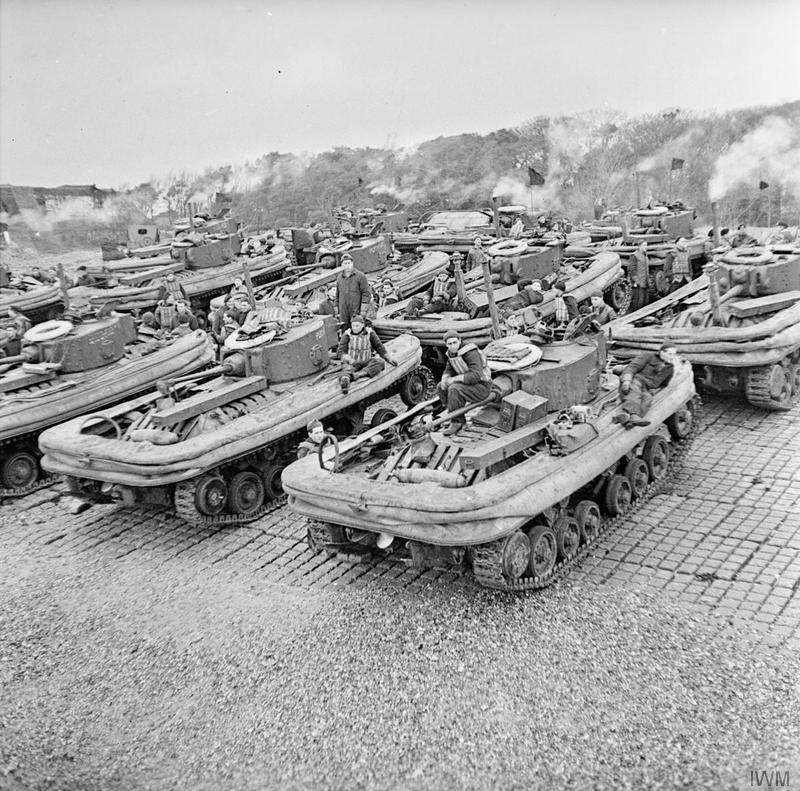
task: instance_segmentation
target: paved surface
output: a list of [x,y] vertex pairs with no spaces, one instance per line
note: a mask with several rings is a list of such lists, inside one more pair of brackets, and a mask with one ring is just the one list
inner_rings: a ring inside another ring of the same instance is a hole
[[[735,400],[709,399],[706,404],[704,424],[670,493],[653,498],[633,517],[603,537],[595,551],[565,582],[575,592],[600,585],[647,589],[712,620],[721,629],[756,637],[766,645],[800,645],[800,407],[788,413],[764,413]],[[417,589],[453,585],[465,590],[475,585],[469,576],[431,570],[422,573],[399,561],[358,561],[311,554],[305,543],[305,521],[284,507],[248,527],[217,529],[193,529],[172,515],[103,505],[73,516],[59,503],[57,485],[0,507],[0,554],[35,561],[39,557],[85,559],[86,563],[119,564],[134,562],[164,572],[190,569],[209,584],[228,578],[315,590],[344,585]]]

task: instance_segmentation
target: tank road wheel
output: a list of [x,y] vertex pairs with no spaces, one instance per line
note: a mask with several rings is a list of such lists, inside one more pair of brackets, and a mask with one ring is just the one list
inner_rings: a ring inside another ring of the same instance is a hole
[[584,543],[591,543],[596,539],[599,534],[602,519],[599,507],[593,500],[582,500],[576,506],[574,516],[579,526],[581,537]]
[[531,554],[531,547],[527,535],[518,529],[506,537],[503,543],[501,551],[502,555],[502,568],[506,577],[512,580],[518,580],[528,568]]
[[754,406],[774,411],[781,411],[790,409],[792,404],[792,385],[788,369],[777,363],[770,366],[765,366],[748,369],[745,387],[745,395],[748,402]]
[[694,415],[690,403],[688,403],[680,408],[668,418],[666,422],[671,436],[676,440],[682,440],[687,438],[691,432],[694,424]]
[[33,484],[38,479],[40,471],[39,464],[36,454],[27,448],[19,448],[11,451],[9,456],[2,464],[0,475],[4,487],[10,489],[23,489]]
[[655,435],[650,437],[646,440],[642,454],[642,459],[646,462],[652,482],[661,480],[666,476],[668,468],[670,456],[670,450],[669,445],[663,437]]
[[626,278],[621,278],[614,283],[606,292],[611,306],[619,315],[623,315],[629,310],[632,296],[632,287],[630,281]]
[[536,524],[528,532],[528,538],[530,546],[530,557],[528,565],[528,573],[535,577],[543,577],[550,573],[555,564],[557,556],[557,541],[555,533],[549,526]]
[[562,561],[567,560],[573,557],[577,553],[581,540],[581,531],[578,523],[574,518],[563,516],[557,519],[554,525],[557,545],[557,560]]
[[792,395],[795,400],[800,398],[800,363],[795,363],[790,365],[789,370],[789,376],[792,389]]
[[266,465],[261,472],[261,479],[263,483],[264,491],[264,496],[266,500],[273,500],[278,498],[283,495],[282,478],[282,474],[285,468],[284,465],[276,464]]
[[641,458],[635,457],[629,460],[625,468],[625,476],[630,484],[632,497],[637,499],[643,496],[649,483],[649,471],[647,463]]
[[395,410],[387,408],[379,408],[374,414],[370,423],[371,428],[374,428],[397,417],[397,413]]
[[625,512],[630,505],[632,500],[632,489],[629,480],[623,475],[615,474],[609,480],[606,487],[605,496],[605,504],[608,511],[612,516],[617,516]]
[[223,478],[218,475],[207,475],[199,479],[195,487],[194,503],[197,510],[201,513],[210,516],[215,516],[222,512],[227,502],[228,488]]
[[425,366],[419,366],[410,372],[401,380],[399,392],[401,399],[406,406],[412,407],[432,397],[436,388],[436,382],[431,371]]
[[228,486],[227,507],[231,513],[246,516],[252,514],[263,506],[265,494],[265,485],[260,476],[250,471],[242,471],[233,476]]

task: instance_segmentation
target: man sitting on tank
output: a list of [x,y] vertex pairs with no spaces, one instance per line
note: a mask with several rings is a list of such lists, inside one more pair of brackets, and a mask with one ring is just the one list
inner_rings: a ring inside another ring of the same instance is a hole
[[517,282],[518,293],[502,303],[499,308],[501,319],[505,319],[516,311],[532,305],[537,305],[542,303],[543,299],[541,282],[528,279],[522,279]]
[[555,303],[555,320],[558,325],[566,325],[572,320],[579,318],[580,314],[577,302],[574,296],[566,294],[566,285],[562,282],[556,282],[554,288],[556,292]]
[[345,365],[339,381],[342,392],[346,394],[349,390],[351,381],[358,379],[374,377],[384,369],[384,361],[396,367],[397,363],[389,356],[383,344],[373,329],[367,328],[364,319],[360,313],[352,317],[350,329],[344,331],[338,346],[338,355]]
[[[445,371],[436,391],[441,403],[450,414],[470,403],[481,401],[487,397],[491,390],[491,373],[483,354],[474,343],[462,344],[461,336],[453,330],[446,332],[443,339],[447,347]],[[446,436],[454,435],[462,429],[465,423],[464,415],[451,418],[450,425],[443,432]]]
[[457,292],[455,283],[446,270],[442,270],[437,275],[433,283],[423,297],[417,296],[412,297],[408,304],[405,315],[412,318],[421,315],[443,312],[451,308]]
[[594,319],[599,325],[604,325],[616,319],[618,316],[615,310],[604,301],[602,292],[598,291],[592,294],[590,298],[591,306],[591,313],[596,315]]
[[643,419],[652,402],[653,394],[658,390],[668,385],[672,378],[677,360],[677,348],[672,344],[664,342],[657,352],[641,352],[624,368],[620,376],[621,411],[612,418],[612,422],[621,423],[627,430],[637,426],[648,426],[650,421]]

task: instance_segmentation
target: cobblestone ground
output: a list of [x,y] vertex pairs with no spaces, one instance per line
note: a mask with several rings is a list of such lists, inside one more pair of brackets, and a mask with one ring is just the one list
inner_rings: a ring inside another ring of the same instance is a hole
[[[800,643],[800,407],[788,413],[766,413],[732,400],[711,399],[706,402],[703,427],[669,493],[655,497],[634,516],[604,536],[593,554],[565,582],[578,594],[586,587],[621,586],[646,589],[710,618],[722,630],[732,629],[774,646]],[[470,577],[439,571],[420,572],[399,561],[344,559],[311,554],[305,543],[305,521],[284,507],[251,525],[236,528],[202,529],[190,527],[173,515],[101,505],[73,516],[60,505],[58,485],[1,506],[0,554],[26,560],[66,557],[88,563],[116,564],[141,563],[148,569],[159,568],[165,575],[190,568],[209,585],[221,577],[234,577],[243,582],[274,583],[315,592],[331,586],[387,586],[410,589],[454,585],[464,589],[474,585]]]

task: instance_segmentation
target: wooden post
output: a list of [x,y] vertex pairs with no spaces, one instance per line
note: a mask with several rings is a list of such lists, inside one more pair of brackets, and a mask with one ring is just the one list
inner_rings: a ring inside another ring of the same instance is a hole
[[190,229],[194,230],[194,219],[192,207],[191,203],[184,204],[186,205],[189,219]]
[[498,205],[499,201],[499,197],[493,195],[492,200],[492,206],[494,227],[497,240],[501,239],[501,233],[499,217]]
[[642,208],[641,196],[640,187],[640,174],[638,170],[634,172],[635,181],[636,201],[636,205],[637,209]]
[[725,326],[726,322],[722,311],[718,278],[719,264],[712,262],[703,266],[704,272],[708,276],[709,283],[707,291],[711,310],[713,323],[718,326]]
[[248,298],[252,308],[255,308],[256,302],[249,268],[249,264],[245,261],[243,261],[242,265]]
[[499,317],[494,297],[489,260],[485,259],[482,264],[483,276],[485,286],[487,294],[488,306],[492,323],[492,335],[493,339],[499,339],[501,336]]
[[62,263],[57,263],[57,273],[65,311],[70,310],[70,301],[68,293],[68,286],[66,277]]
[[714,200],[711,204],[712,214],[712,225],[714,244],[716,248],[721,244],[718,211],[718,204]]

